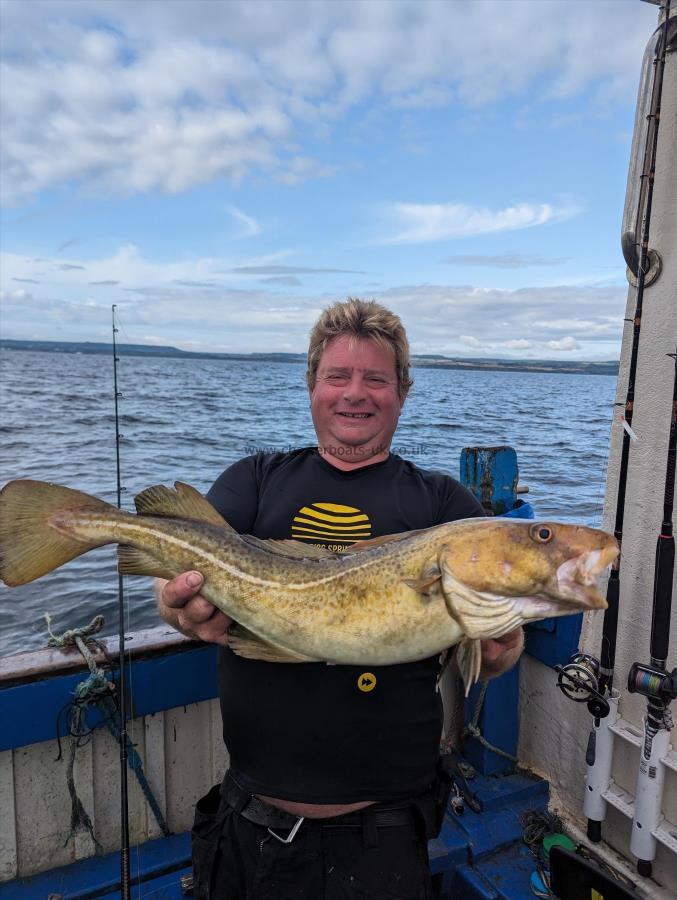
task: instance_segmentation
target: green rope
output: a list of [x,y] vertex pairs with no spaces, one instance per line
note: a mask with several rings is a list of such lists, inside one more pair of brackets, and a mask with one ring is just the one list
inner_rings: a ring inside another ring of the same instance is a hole
[[487,689],[488,682],[482,682],[472,721],[465,726],[461,736],[461,742],[468,737],[472,737],[488,750],[510,760],[515,763],[518,762],[517,757],[490,743],[482,734],[478,724]]
[[[68,630],[61,635],[55,635],[51,629],[51,616],[45,614],[49,635],[48,646],[53,647],[77,646],[85,660],[90,671],[90,675],[76,686],[69,714],[69,731],[74,740],[72,741],[67,772],[67,782],[72,804],[70,833],[66,843],[81,829],[87,830],[95,845],[97,853],[104,852],[94,835],[92,823],[76,792],[73,776],[73,769],[76,749],[88,740],[92,732],[87,725],[87,710],[91,705],[98,708],[112,736],[119,742],[121,733],[117,706],[114,698],[115,686],[97,666],[93,656],[85,641],[92,638],[103,627],[104,619],[102,615],[96,615],[86,627]],[[135,775],[147,802],[164,836],[168,836],[170,832],[144,772],[142,759],[127,736],[128,765]]]
[[79,628],[68,630],[61,635],[56,635],[52,632],[51,625],[51,617],[48,613],[44,615],[50,637],[47,643],[47,647],[63,647],[77,645],[85,659],[91,672],[96,670],[96,665],[92,656],[83,639],[91,638],[100,631],[104,623],[104,617],[100,615],[95,616],[87,626]]

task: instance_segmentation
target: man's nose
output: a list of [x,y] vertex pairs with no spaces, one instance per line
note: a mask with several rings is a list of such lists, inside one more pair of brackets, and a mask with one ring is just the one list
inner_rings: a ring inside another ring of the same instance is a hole
[[366,390],[364,380],[359,373],[354,373],[344,388],[344,398],[347,402],[356,403],[366,398]]

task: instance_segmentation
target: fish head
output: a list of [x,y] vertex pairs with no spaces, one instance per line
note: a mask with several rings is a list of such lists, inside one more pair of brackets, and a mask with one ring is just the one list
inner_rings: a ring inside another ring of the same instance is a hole
[[[618,544],[614,537],[600,530],[583,526],[545,521],[530,522],[495,519],[477,521],[462,540],[460,533],[441,549],[439,556],[442,588],[449,612],[460,621],[469,637],[494,637],[529,621],[606,608],[607,603],[597,587],[598,578],[619,554]],[[469,616],[476,621],[469,632],[465,627]],[[480,618],[485,620],[480,629]]]

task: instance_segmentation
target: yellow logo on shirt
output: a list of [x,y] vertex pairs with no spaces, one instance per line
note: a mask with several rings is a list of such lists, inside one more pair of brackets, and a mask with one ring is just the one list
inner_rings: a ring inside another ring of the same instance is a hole
[[294,517],[291,528],[291,538],[314,544],[336,552],[342,550],[358,541],[371,538],[371,524],[368,516],[358,508],[331,502],[315,502],[309,505],[301,507]]
[[377,680],[375,675],[370,672],[364,672],[358,677],[357,682],[358,689],[363,692],[370,692],[375,688]]

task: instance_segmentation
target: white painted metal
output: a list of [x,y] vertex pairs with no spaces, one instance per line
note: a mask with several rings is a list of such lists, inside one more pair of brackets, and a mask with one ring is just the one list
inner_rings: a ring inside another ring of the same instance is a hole
[[607,789],[604,793],[604,799],[615,808],[628,818],[632,819],[634,815],[634,796],[612,781]]
[[[145,773],[154,796],[158,802],[161,813],[165,818],[167,813],[166,794],[166,782],[165,771],[166,759],[164,743],[165,726],[163,711],[145,717],[144,721],[145,735]],[[146,832],[150,838],[158,838],[163,834],[151,810],[146,806]]]
[[637,747],[641,747],[643,736],[641,732],[638,728],[621,718],[617,718],[616,722],[611,729],[617,736],[627,741]]
[[[70,829],[71,803],[66,781],[66,758],[57,759],[58,749],[56,740],[15,749],[14,756],[15,819],[17,836],[17,871],[19,876],[28,875],[73,862],[76,857],[73,841],[68,839]],[[69,745],[65,740],[64,749]]]
[[223,738],[223,725],[219,700],[215,698],[209,702],[210,716],[210,741],[212,765],[211,772],[211,779],[213,785],[222,781],[229,764],[229,759]]
[[[669,750],[670,733],[662,728],[649,740],[645,740],[640,759],[635,796],[635,806],[630,847],[632,853],[640,860],[654,861],[656,853],[656,833],[662,818],[662,801],[665,778],[665,768],[661,760]],[[672,842],[677,848],[677,842]]]
[[[630,849],[639,858],[650,860],[655,859],[655,839],[661,843],[673,853],[677,854],[677,825],[671,823],[661,811],[664,794],[665,775],[667,769],[675,770],[677,763],[677,755],[665,739],[658,741],[654,740],[655,752],[648,764],[657,768],[660,773],[660,783],[653,779],[654,789],[647,792],[640,784],[641,778],[638,779],[636,794],[644,792],[644,797],[636,805],[636,796],[616,783],[611,779],[608,786],[603,792],[602,799],[633,821],[633,828]],[[619,718],[610,730],[610,733],[636,747],[641,747],[643,743],[642,736],[635,727]],[[638,850],[649,853],[653,852],[653,856],[640,856]],[[650,833],[650,838],[642,833],[648,829]],[[663,735],[669,736],[667,732],[659,732]],[[584,808],[586,817],[591,817]],[[654,766],[658,758],[658,767]],[[637,827],[640,822],[643,828]]]
[[[640,857],[652,861],[655,857],[655,840],[677,854],[677,825],[672,824],[661,812],[666,769],[674,770],[677,766],[677,753],[671,749],[668,732],[659,732],[668,736],[668,741],[654,739],[654,752],[649,764],[660,772],[660,780],[651,778],[652,786],[648,792],[641,786],[638,778],[638,790],[633,794],[616,783],[610,778],[601,793],[601,804],[596,798],[588,800],[588,790],[584,802],[584,815],[602,822],[606,814],[606,803],[610,804],[627,818],[633,820],[633,832],[631,842],[631,851],[639,857],[637,850],[652,854]],[[638,748],[643,745],[643,737],[640,731],[629,723],[617,717],[617,701],[612,706],[607,737],[613,742],[614,737]],[[644,794],[637,805],[635,796],[643,790]]]
[[[93,763],[91,741],[75,751],[73,771],[74,783],[79,786],[78,795],[91,820],[94,831],[96,831],[96,822],[94,805]],[[93,855],[95,851],[94,839],[86,829],[79,829],[73,838],[73,852],[76,860],[87,858]],[[68,747],[66,758],[70,753],[72,748]]]
[[165,713],[166,792],[167,812],[174,831],[187,831],[192,825],[195,801],[212,786],[212,761],[213,751],[210,743],[210,703],[203,703],[171,710]]
[[[62,739],[63,757],[58,761],[57,741],[49,741],[0,753],[0,883],[41,872],[94,855],[94,844],[84,830],[69,840],[71,805],[66,782],[66,773],[69,739]],[[221,779],[227,766],[218,700],[210,700],[132,720],[128,724],[130,737],[142,759],[146,775],[171,831],[177,833],[191,828],[195,801]],[[95,731],[89,744],[77,750],[74,775],[77,792],[94,826],[96,837],[106,853],[119,849],[120,831],[119,748],[109,732],[103,726]],[[132,847],[162,834],[131,771],[129,781],[130,835]]]
[[663,761],[665,766],[677,772],[677,751],[671,750],[665,757]]
[[[94,814],[97,825],[96,835],[105,852],[111,852],[120,848],[120,792],[119,745],[106,728],[97,728],[94,734],[93,752]],[[129,771],[128,777],[129,830],[131,844],[135,844],[147,839],[145,802],[135,777]],[[143,761],[144,755],[144,732],[142,720],[129,720],[128,725],[129,735]]]
[[610,785],[613,757],[614,735],[611,729],[618,719],[618,695],[615,691],[615,696],[610,698],[609,703],[610,711],[608,716],[593,723],[595,735],[595,763],[587,769],[583,808],[585,818],[603,823],[606,817],[606,801],[603,795]]
[[[634,796],[617,785],[612,781],[608,788],[604,793],[604,800],[632,821],[635,816],[635,807]],[[674,853],[677,853],[677,826],[663,818],[661,822],[652,832],[654,838]]]
[[13,753],[10,749],[0,753],[0,882],[13,879],[17,873],[17,846],[16,823],[14,795],[14,774]]
[[654,830],[653,834],[656,839],[665,846],[669,848],[673,853],[677,853],[677,828],[669,823],[664,819],[659,826]]

